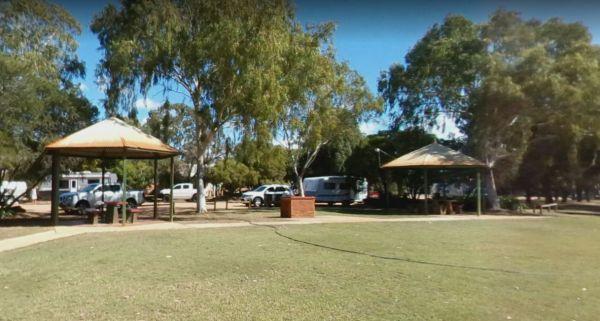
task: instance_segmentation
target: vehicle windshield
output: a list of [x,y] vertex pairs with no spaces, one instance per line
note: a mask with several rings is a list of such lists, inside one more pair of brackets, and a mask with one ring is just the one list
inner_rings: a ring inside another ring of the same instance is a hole
[[80,192],[86,192],[86,193],[91,191],[95,189],[99,184],[90,184],[80,190]]
[[251,191],[260,192],[266,189],[268,187],[264,185],[262,185],[258,187]]

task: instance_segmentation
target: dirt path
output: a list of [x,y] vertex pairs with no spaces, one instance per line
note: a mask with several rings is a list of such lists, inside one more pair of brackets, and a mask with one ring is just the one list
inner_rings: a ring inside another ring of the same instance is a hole
[[331,215],[321,215],[314,218],[280,219],[267,221],[262,220],[258,221],[215,223],[187,223],[185,224],[173,222],[161,222],[143,223],[123,226],[119,225],[100,225],[60,226],[56,227],[52,230],[8,239],[0,240],[0,252],[7,251],[53,240],[67,237],[89,233],[120,232],[126,232],[156,230],[170,230],[216,228],[243,227],[260,226],[271,226],[313,224],[344,223],[389,222],[425,222],[448,221],[485,220],[508,220],[531,219],[542,219],[546,217],[518,216],[496,216],[484,215],[480,216],[466,215],[461,215],[443,216],[435,215],[419,217],[398,217],[386,218],[337,216]]

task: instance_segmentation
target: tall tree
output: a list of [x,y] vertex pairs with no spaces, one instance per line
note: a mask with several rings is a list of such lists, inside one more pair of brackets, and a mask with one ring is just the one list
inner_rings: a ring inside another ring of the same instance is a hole
[[[323,147],[334,142],[340,143],[344,141],[349,142],[353,140],[357,143],[360,139],[359,123],[375,112],[379,111],[381,106],[380,102],[372,96],[365,83],[364,79],[344,63],[339,63],[335,61],[331,47],[326,47],[325,51],[321,52],[323,46],[313,42],[312,46],[304,46],[304,52],[297,55],[289,66],[287,76],[295,79],[290,82],[288,98],[285,111],[279,115],[277,131],[289,153],[291,169],[300,195],[305,196],[302,182],[303,178]],[[307,65],[301,61],[306,56],[320,58],[311,65]],[[329,41],[330,29],[324,29],[320,32],[322,41]]]
[[119,8],[109,4],[92,24],[92,30],[98,35],[104,54],[98,70],[98,75],[108,80],[106,108],[108,113],[115,113],[122,109],[131,110],[130,94],[139,90],[144,95],[155,85],[162,85],[166,89],[182,93],[191,103],[190,107],[195,129],[193,154],[197,165],[198,213],[206,211],[203,180],[205,169],[207,152],[219,134],[227,126],[235,126],[270,117],[282,110],[283,69],[287,53],[291,50],[290,43],[291,32],[298,29],[290,6],[284,1],[189,1],[152,0],[143,2],[123,0]]
[[[83,64],[76,55],[77,44],[75,37],[80,31],[80,27],[72,16],[59,6],[38,0],[16,0],[0,2],[0,108],[1,112],[0,123],[0,181],[16,179],[28,181],[30,188],[36,185],[49,169],[42,155],[45,144],[58,137],[74,131],[88,124],[95,118],[97,111],[82,95],[74,81],[84,75]],[[11,203],[0,205],[0,213],[10,206]],[[3,198],[0,194],[0,204]]]
[[498,162],[508,158],[520,160],[533,138],[534,128],[550,123],[567,125],[569,133],[576,133],[575,143],[584,134],[597,133],[598,128],[590,123],[599,121],[599,103],[592,98],[598,87],[599,50],[591,42],[591,38],[586,28],[578,23],[565,23],[556,18],[543,22],[535,20],[523,20],[517,12],[498,10],[485,22],[478,25],[460,16],[448,16],[441,25],[434,25],[406,56],[406,65],[394,65],[380,78],[380,92],[387,99],[389,109],[394,112],[397,126],[418,125],[433,126],[442,115],[455,119],[462,131],[467,136],[470,149],[490,166],[487,189],[490,202],[495,209],[498,205],[493,169]]

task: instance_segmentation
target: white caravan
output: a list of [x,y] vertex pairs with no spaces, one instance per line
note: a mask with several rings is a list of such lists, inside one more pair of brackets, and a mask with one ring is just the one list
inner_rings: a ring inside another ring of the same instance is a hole
[[[59,190],[61,193],[66,192],[76,192],[91,184],[97,184],[101,183],[102,173],[100,172],[82,171],[84,172],[72,172],[64,173],[60,176],[59,183]],[[51,176],[47,176],[44,181],[40,184],[39,189],[40,194],[49,196],[52,188]],[[105,174],[104,184],[109,185],[117,183],[117,176],[115,173],[107,172]]]
[[305,178],[303,181],[304,191],[306,196],[313,196],[316,198],[316,202],[325,203],[332,205],[335,203],[341,203],[346,206],[356,202],[361,202],[368,197],[368,187],[367,180],[363,178],[357,178],[349,176],[324,176],[320,177],[315,177]]

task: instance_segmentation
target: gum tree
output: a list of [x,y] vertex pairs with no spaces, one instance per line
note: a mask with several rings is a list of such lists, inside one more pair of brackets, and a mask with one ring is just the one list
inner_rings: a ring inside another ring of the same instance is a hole
[[[0,1],[0,182],[14,180],[26,180],[30,189],[38,184],[48,171],[48,167],[43,156],[43,147],[50,141],[87,125],[95,118],[97,111],[82,95],[75,81],[84,74],[84,66],[76,54],[77,44],[75,37],[80,31],[80,27],[74,18],[60,6],[37,0]],[[0,218],[23,195],[14,195],[11,202],[3,202],[4,196],[0,191]]]
[[206,211],[203,180],[207,163],[207,153],[219,135],[223,135],[226,127],[242,126],[250,122],[267,119],[281,112],[285,84],[280,81],[284,76],[284,66],[290,47],[291,32],[297,28],[291,8],[285,1],[216,1],[178,1],[156,0],[139,2],[123,0],[118,6],[109,5],[93,20],[92,29],[98,36],[104,53],[97,75],[107,80],[107,98],[105,106],[107,113],[131,112],[131,95],[137,91],[144,95],[153,87],[158,86],[184,96],[193,118],[194,146],[190,149],[197,167],[198,213]]
[[286,70],[288,85],[288,99],[283,112],[279,114],[276,136],[280,138],[289,153],[290,165],[300,195],[304,197],[303,178],[323,147],[334,142],[339,143],[344,140],[358,142],[360,138],[359,123],[375,112],[380,110],[381,103],[371,95],[363,78],[346,64],[336,62],[330,42],[332,25],[324,25],[313,33],[319,36],[316,42],[314,37],[304,38],[300,35],[296,40],[299,45],[290,60]]
[[[600,49],[591,43],[591,37],[586,27],[578,23],[566,23],[557,18],[544,21],[522,19],[517,12],[498,10],[484,23],[476,24],[461,16],[449,16],[440,24],[435,24],[405,57],[405,64],[392,66],[380,79],[380,93],[385,97],[389,109],[394,115],[397,127],[418,126],[431,127],[443,116],[455,119],[462,133],[466,135],[469,149],[489,165],[487,184],[488,200],[494,209],[499,208],[494,171],[496,164],[511,164],[502,172],[523,173],[529,186],[556,186],[555,189],[570,190],[575,184],[577,157],[565,158],[560,155],[575,155],[577,142],[587,135],[597,137],[600,106],[595,94],[600,88]],[[547,158],[546,165],[533,168],[521,160],[528,154]],[[571,142],[546,143],[557,137],[570,137]],[[552,178],[552,181],[533,181],[534,177]],[[533,154],[527,150],[537,150]]]

